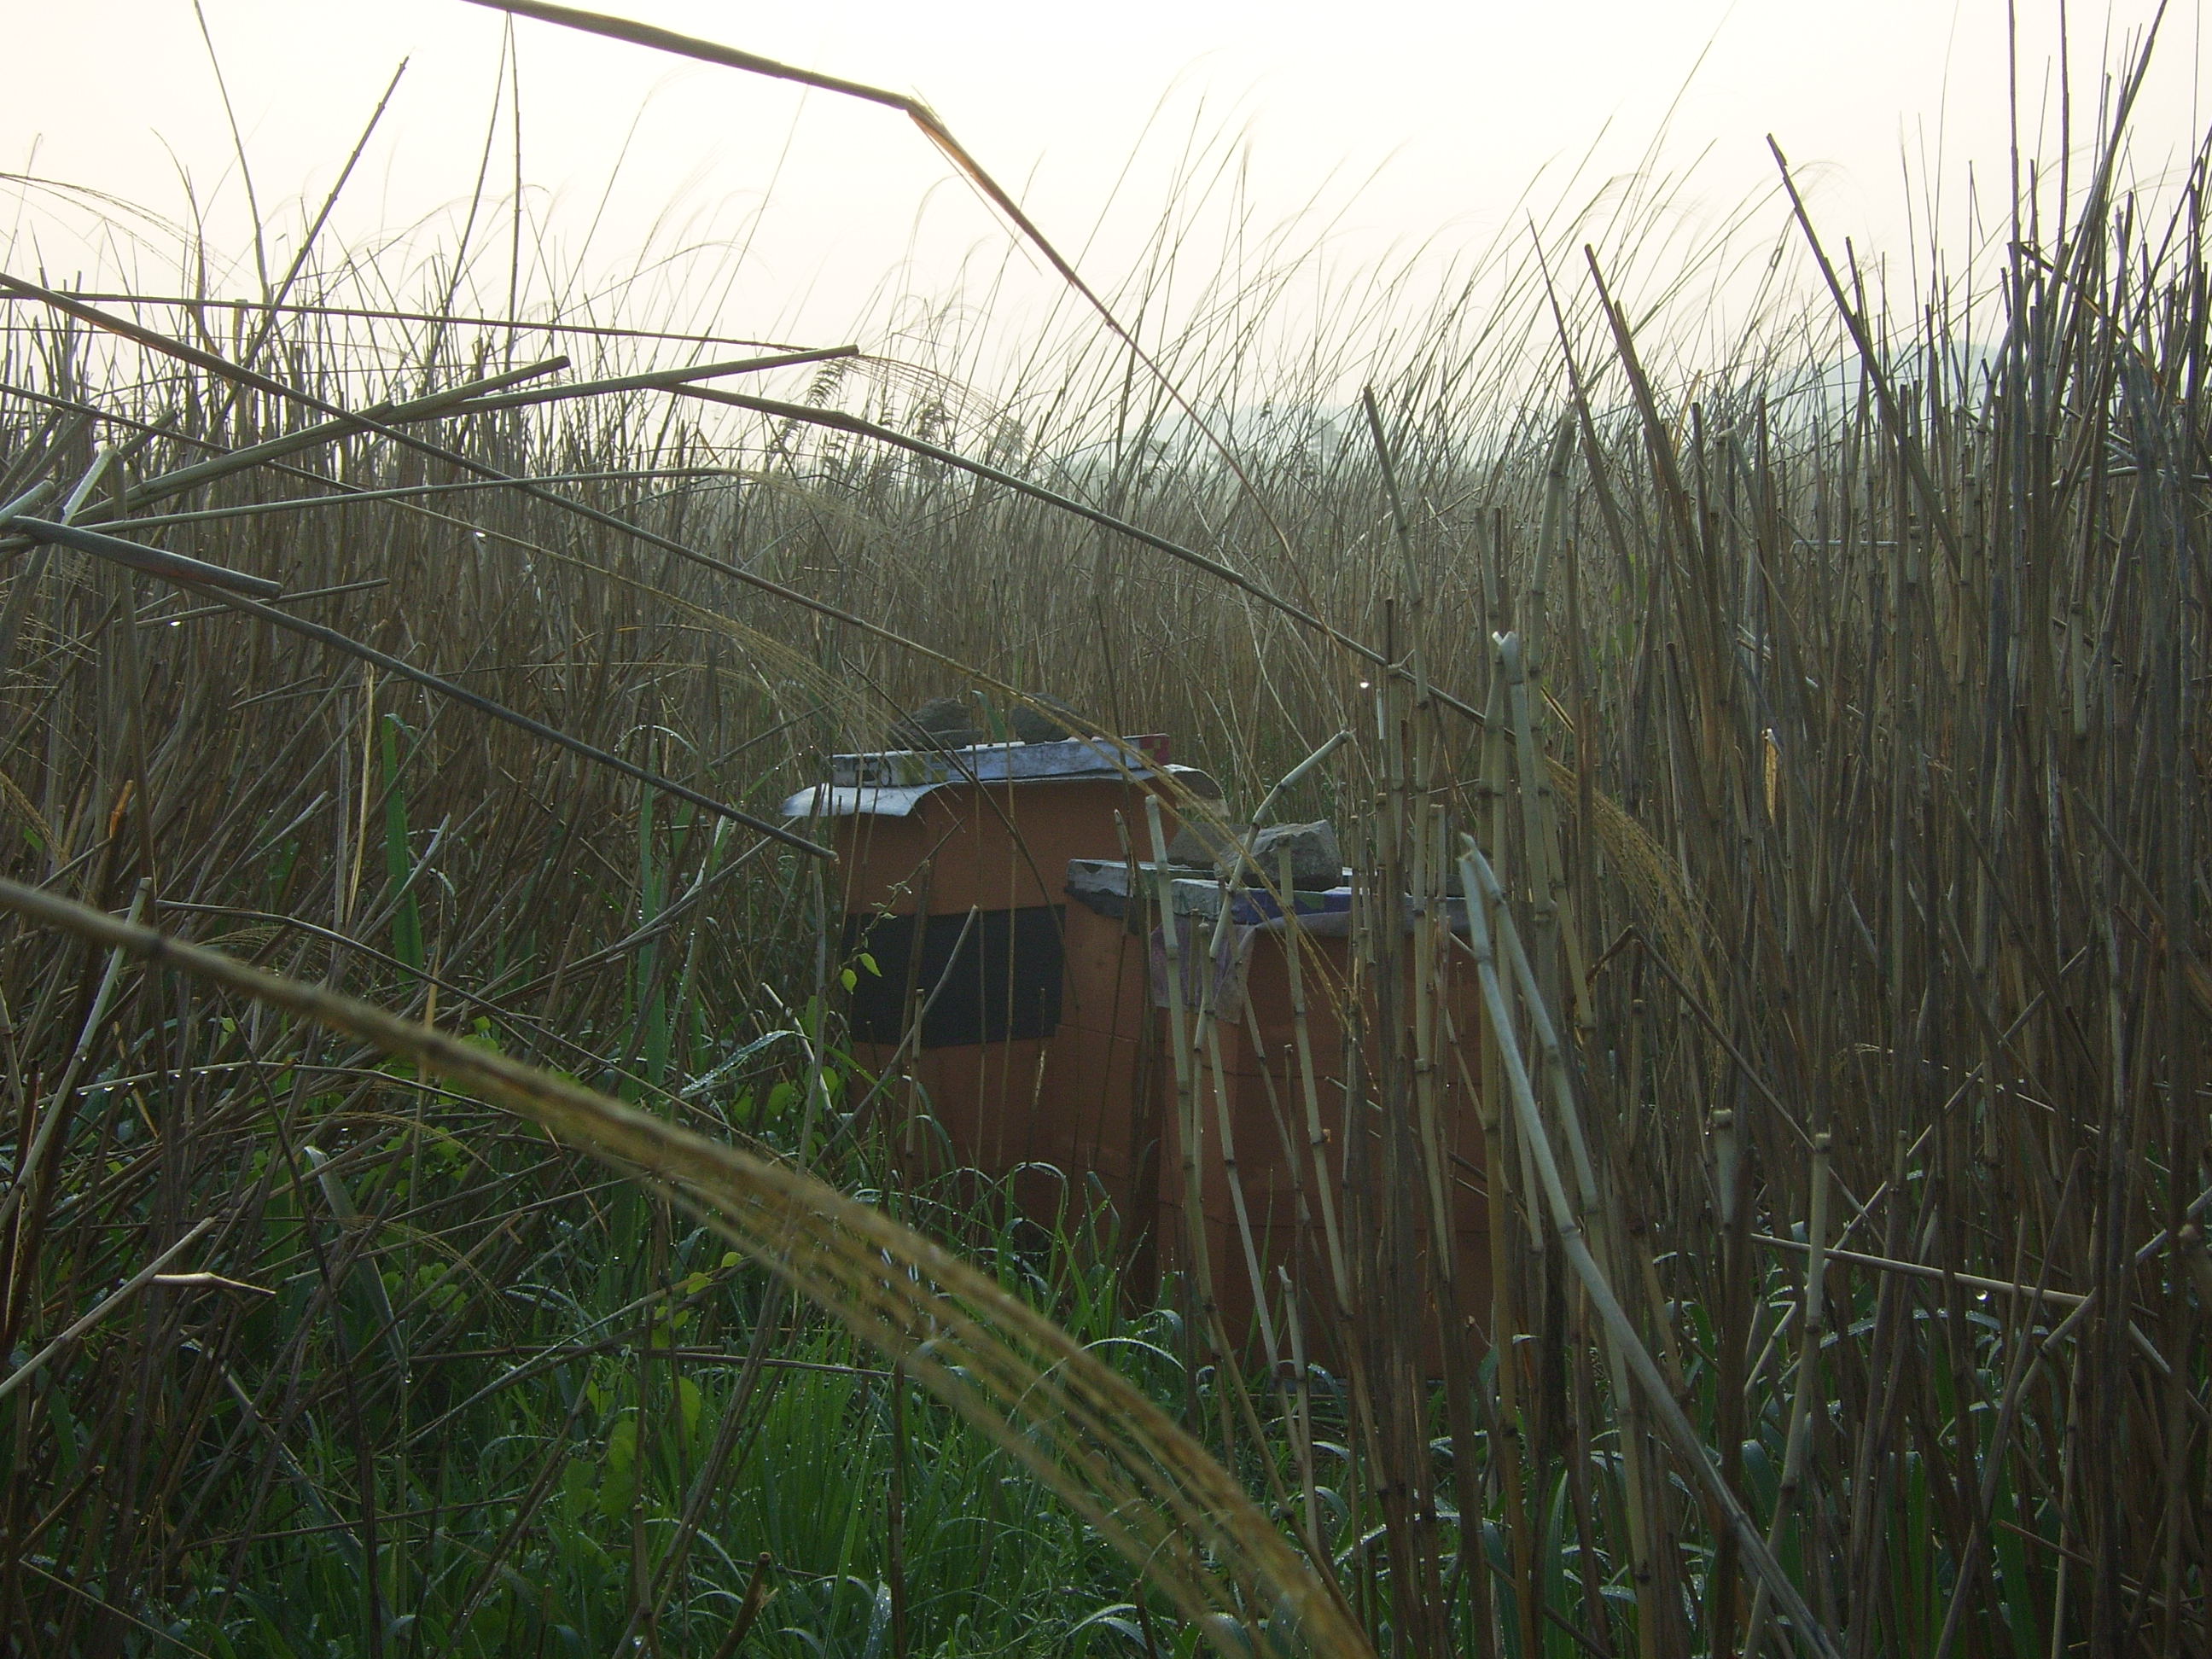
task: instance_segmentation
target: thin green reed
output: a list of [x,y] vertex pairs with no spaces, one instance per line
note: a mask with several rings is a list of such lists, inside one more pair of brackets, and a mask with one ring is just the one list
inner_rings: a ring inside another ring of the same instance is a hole
[[398,714],[386,712],[379,725],[386,875],[394,898],[391,925],[392,953],[404,966],[420,974],[426,965],[422,908],[416,888],[416,870],[411,848],[405,786],[403,740],[410,734]]
[[[668,1001],[662,966],[666,947],[657,933],[637,951],[635,969],[635,1030],[639,1034],[645,1077],[658,1088],[666,1080],[672,1050],[667,1013]],[[656,803],[650,792],[642,792],[638,811],[637,925],[641,930],[653,930],[667,899],[667,866],[659,857],[655,829]]]

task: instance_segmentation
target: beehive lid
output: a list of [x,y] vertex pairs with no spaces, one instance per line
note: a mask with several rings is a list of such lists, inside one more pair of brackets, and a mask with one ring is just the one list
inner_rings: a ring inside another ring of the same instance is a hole
[[[1120,860],[1079,859],[1069,862],[1066,890],[1069,896],[1103,913],[1117,917],[1125,915],[1129,900],[1130,866]],[[1176,915],[1210,917],[1218,915],[1225,890],[1212,877],[1200,877],[1176,866],[1169,866],[1170,890]],[[1348,915],[1352,892],[1347,882],[1330,890],[1300,890],[1292,895],[1297,916],[1309,924],[1325,916]],[[1279,919],[1282,910],[1275,894],[1258,887],[1230,890],[1233,921],[1241,925],[1260,925]],[[1140,890],[1151,896],[1158,866],[1146,861],[1134,866]]]
[[931,793],[946,787],[993,784],[1018,784],[1085,780],[1137,781],[1163,774],[1207,782],[1194,769],[1167,764],[1167,738],[1150,734],[1121,740],[1075,738],[1041,743],[995,743],[952,750],[897,750],[832,756],[829,781],[801,790],[781,803],[781,813],[787,818],[910,815]]
[[[1178,917],[1218,918],[1225,896],[1231,906],[1230,921],[1240,927],[1274,930],[1283,927],[1283,906],[1276,895],[1262,887],[1225,889],[1218,880],[1170,866],[1170,900]],[[1120,860],[1080,859],[1069,861],[1066,890],[1067,896],[1097,912],[1118,920],[1127,915],[1130,902],[1130,866]],[[1352,896],[1348,869],[1345,883],[1329,890],[1297,890],[1290,896],[1300,929],[1319,937],[1341,936],[1350,930]],[[1443,914],[1451,932],[1464,935],[1468,928],[1465,899],[1455,896],[1445,900]],[[1151,898],[1158,867],[1147,862],[1134,866],[1141,892]],[[1406,925],[1410,927],[1415,918],[1413,900],[1404,900]]]

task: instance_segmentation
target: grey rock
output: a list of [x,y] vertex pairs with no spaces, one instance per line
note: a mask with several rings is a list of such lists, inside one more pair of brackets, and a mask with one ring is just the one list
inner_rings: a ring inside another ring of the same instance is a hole
[[1270,881],[1277,879],[1284,851],[1287,848],[1291,855],[1292,884],[1307,890],[1332,889],[1341,883],[1343,866],[1340,848],[1332,824],[1328,821],[1269,825],[1258,830],[1251,842],[1251,862]]
[[1168,863],[1177,867],[1217,869],[1229,865],[1249,833],[1249,825],[1236,823],[1222,824],[1202,817],[1183,819],[1168,849]]
[[[1024,744],[1062,741],[1074,735],[1073,724],[1080,721],[1074,710],[1060,700],[1041,693],[1030,693],[1025,702],[1013,704],[1007,719],[1013,738]],[[1057,714],[1067,716],[1066,722],[1054,717]]]
[[931,700],[893,724],[888,741],[895,748],[950,750],[970,746],[984,741],[984,732],[975,724],[973,706],[965,699],[948,696]]

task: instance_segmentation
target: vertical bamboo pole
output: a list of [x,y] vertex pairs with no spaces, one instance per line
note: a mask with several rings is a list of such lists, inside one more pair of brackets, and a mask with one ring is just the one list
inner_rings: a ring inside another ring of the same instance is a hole
[[1206,1234],[1200,1158],[1202,1122],[1195,1105],[1191,1048],[1185,1008],[1182,956],[1163,823],[1157,796],[1147,794],[1145,804],[1152,849],[1155,906],[1162,938],[1170,1055],[1175,1076],[1183,1195],[1183,1261],[1188,1276],[1191,1324],[1211,1346],[1218,1320]]

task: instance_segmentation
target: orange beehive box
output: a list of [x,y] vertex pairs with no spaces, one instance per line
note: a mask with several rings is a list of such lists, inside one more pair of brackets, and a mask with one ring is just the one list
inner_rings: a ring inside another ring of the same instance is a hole
[[[1331,1182],[1346,1252],[1374,1250],[1345,1194],[1344,1040],[1350,889],[1297,895],[1309,1042],[1324,1141],[1316,1159],[1296,1042],[1285,925],[1273,900],[1256,890],[1230,893],[1231,927],[1216,930],[1224,891],[1218,882],[1170,872],[1170,894],[1187,970],[1185,1035],[1216,937],[1235,943],[1202,992],[1215,1014],[1212,1042],[1194,1053],[1190,1092],[1178,1091],[1153,869],[1125,860],[1123,825],[1146,835],[1145,797],[1170,776],[1207,796],[1218,791],[1204,775],[1166,764],[1164,738],[1087,740],[836,757],[830,782],[791,798],[784,811],[823,827],[841,855],[847,960],[866,954],[877,969],[857,977],[849,1017],[854,1058],[870,1072],[912,1077],[919,1132],[902,1140],[908,1177],[963,1168],[1011,1179],[1020,1207],[1044,1224],[1111,1212],[1121,1230],[1129,1291],[1153,1294],[1158,1270],[1188,1267],[1192,1240],[1203,1237],[1218,1305],[1232,1334],[1254,1328],[1254,1263],[1273,1307],[1280,1267],[1316,1309],[1329,1306],[1316,1182]],[[1455,1065],[1436,1073],[1437,1108],[1451,1164],[1454,1256],[1471,1308],[1486,1302],[1488,1237],[1480,1184],[1483,1150],[1477,1115]],[[1449,1019],[1463,1044],[1479,1030],[1469,975],[1448,993]],[[1194,1184],[1184,1158],[1186,1115],[1195,1114]]]
[[[1255,1266],[1273,1305],[1279,1267],[1304,1291],[1310,1311],[1331,1306],[1319,1182],[1328,1182],[1345,1252],[1373,1254],[1376,1242],[1346,1193],[1345,1075],[1350,888],[1296,894],[1297,949],[1322,1146],[1314,1149],[1291,980],[1292,935],[1273,896],[1255,890],[1229,895],[1231,926],[1216,930],[1224,894],[1217,882],[1171,877],[1170,902],[1177,915],[1186,1042],[1197,1036],[1196,1009],[1209,1005],[1212,1037],[1192,1051],[1188,1117],[1194,1119],[1197,1208],[1217,1304],[1232,1335],[1255,1323]],[[1153,872],[1136,870],[1147,951],[1133,969],[1145,981],[1120,992],[1145,997],[1158,1029],[1150,1109],[1139,1115],[1158,1126],[1156,1225],[1163,1267],[1188,1267],[1192,1238],[1192,1172],[1184,1166],[1186,1109],[1167,1046],[1172,1024]],[[1457,1065],[1435,1073],[1437,1109],[1451,1175],[1449,1194],[1456,1271],[1468,1310],[1487,1306],[1490,1258],[1480,1121]],[[1130,872],[1123,865],[1092,860],[1070,868],[1071,939],[1083,939],[1094,926],[1122,930]],[[1471,974],[1450,981],[1445,1011],[1463,1048],[1474,1041],[1480,1015]],[[1381,1169],[1381,1124],[1368,1124],[1367,1164]],[[1372,1034],[1377,1014],[1370,995],[1364,999],[1363,1024]],[[1398,1006],[1412,1008],[1409,983]],[[1410,980],[1413,951],[1402,957]]]
[[1110,855],[1121,842],[1116,820],[1142,827],[1146,787],[1165,772],[1209,792],[1204,775],[1166,765],[1164,739],[1138,738],[1119,746],[1086,740],[835,757],[831,782],[786,802],[786,815],[823,822],[840,855],[848,955],[866,952],[878,972],[859,976],[851,1010],[854,1057],[870,1071],[904,1070],[913,1077],[942,1144],[918,1147],[930,1167],[970,1167],[998,1176],[1014,1173],[1024,1206],[1048,1218],[1066,1194],[1100,1190],[1124,1220],[1149,1220],[1151,1197],[1136,1192],[1142,1108],[1133,1044],[1143,1009],[1118,1004],[1113,983],[1085,963],[1069,971],[1065,879],[1071,860]]

